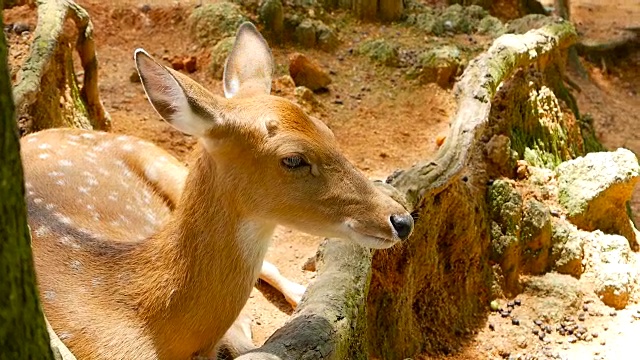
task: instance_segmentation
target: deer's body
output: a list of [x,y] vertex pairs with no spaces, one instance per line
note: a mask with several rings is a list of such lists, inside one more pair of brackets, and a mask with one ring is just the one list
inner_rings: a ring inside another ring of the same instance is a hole
[[379,191],[338,152],[332,134],[324,124],[305,115],[300,108],[286,100],[268,95],[272,65],[268,47],[252,25],[242,25],[225,71],[225,89],[228,99],[215,97],[187,77],[162,67],[144,53],[136,52],[136,61],[145,90],[160,116],[179,129],[198,137],[201,143],[188,174],[176,159],[153,145],[132,137],[78,130],[48,130],[22,139],[29,214],[37,274],[46,316],[59,337],[79,359],[187,359],[195,355],[209,356],[242,310],[257,279],[275,226],[281,224],[319,235],[349,238],[372,247],[385,248],[408,236],[412,227],[411,216],[396,202]]

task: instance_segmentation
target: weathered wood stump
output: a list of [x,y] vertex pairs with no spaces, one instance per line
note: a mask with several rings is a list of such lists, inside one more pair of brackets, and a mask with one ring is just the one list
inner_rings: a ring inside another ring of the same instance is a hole
[[[106,130],[110,129],[110,117],[101,103],[98,87],[98,65],[93,34],[93,25],[87,12],[71,0],[37,0],[38,19],[30,54],[19,73],[19,79],[14,88],[14,95],[18,117],[20,121],[22,133],[27,133],[54,127],[75,127],[89,129]],[[69,20],[74,22],[77,33],[75,48],[78,53],[84,73],[82,85],[79,86],[73,64],[72,43],[73,36],[65,25]]]
[[[385,251],[377,251],[371,256],[368,251],[354,249],[340,240],[327,240],[317,255],[322,259],[317,280],[310,285],[301,304],[284,327],[279,330],[259,349],[238,359],[366,359],[370,355],[386,359],[402,359],[423,352],[438,353],[454,351],[460,337],[468,336],[483,321],[491,293],[492,275],[490,264],[489,217],[486,198],[488,180],[506,170],[491,163],[486,150],[487,143],[495,133],[510,128],[527,130],[527,117],[505,119],[500,126],[491,123],[492,101],[503,84],[509,82],[515,74],[530,71],[547,73],[542,81],[554,82],[548,86],[559,92],[558,97],[572,103],[571,98],[561,85],[566,49],[574,43],[576,35],[571,23],[559,22],[522,35],[506,35],[497,39],[488,51],[472,61],[455,88],[459,109],[453,119],[449,136],[435,157],[389,178],[388,182],[405,195],[417,218],[415,232],[406,243]],[[586,150],[581,139],[576,139],[575,152],[556,154],[561,161],[579,155]],[[536,133],[526,136],[517,136],[520,132],[511,130],[508,134],[525,143],[538,141]],[[554,149],[541,147],[539,151],[554,153]],[[520,111],[515,103],[510,110]],[[504,111],[504,103],[495,111]]]

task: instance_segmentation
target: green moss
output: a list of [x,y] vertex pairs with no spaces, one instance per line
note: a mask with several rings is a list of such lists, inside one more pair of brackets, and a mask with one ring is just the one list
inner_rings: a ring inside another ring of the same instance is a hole
[[480,34],[484,34],[492,36],[497,37],[505,33],[506,29],[503,23],[497,18],[490,15],[485,17],[478,23],[477,32]]
[[391,43],[383,39],[373,39],[364,41],[357,49],[357,53],[368,57],[374,61],[389,66],[396,66],[399,61],[399,57],[398,53],[399,45]]
[[240,24],[248,20],[237,4],[226,2],[220,2],[218,3],[208,4],[198,7],[192,12],[188,19],[191,34],[200,45],[207,46],[212,46],[225,37],[233,36]]
[[505,235],[519,237],[520,231],[520,224],[522,216],[522,198],[510,182],[503,180],[496,180],[489,188],[488,203],[489,201],[489,209],[491,216],[500,226],[500,232]]

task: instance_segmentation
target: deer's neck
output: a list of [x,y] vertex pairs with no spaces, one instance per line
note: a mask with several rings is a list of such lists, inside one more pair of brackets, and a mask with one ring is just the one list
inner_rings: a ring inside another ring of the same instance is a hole
[[[152,274],[145,274],[145,293],[142,297],[143,307],[160,332],[165,327],[173,329],[173,336],[186,337],[190,334],[196,338],[205,333],[218,340],[235,319],[246,302],[257,279],[275,224],[261,222],[240,211],[237,205],[244,201],[243,195],[230,186],[224,184],[207,152],[202,150],[188,177],[181,202],[176,209],[172,218],[158,236],[148,243],[146,252]],[[155,279],[154,283],[149,283],[149,278]]]

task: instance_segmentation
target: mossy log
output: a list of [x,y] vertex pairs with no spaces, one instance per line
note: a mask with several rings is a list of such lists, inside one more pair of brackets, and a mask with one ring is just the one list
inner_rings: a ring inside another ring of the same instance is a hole
[[[93,30],[93,25],[87,12],[71,0],[37,0],[38,19],[30,54],[19,72],[19,79],[14,88],[14,95],[18,116],[24,133],[55,127],[75,127],[89,129],[106,130],[110,129],[110,117],[104,108],[100,99],[98,87],[98,65]],[[68,20],[72,20],[76,26],[77,36],[75,47],[78,53],[84,73],[82,86],[79,87],[74,68],[71,40],[72,36],[65,25]]]
[[[351,359],[366,358],[370,355],[386,359],[403,359],[419,353],[446,353],[454,351],[460,339],[470,335],[486,319],[493,277],[490,266],[489,226],[490,220],[486,199],[487,183],[493,172],[486,151],[488,137],[498,129],[491,125],[492,101],[501,87],[517,73],[524,71],[560,70],[566,58],[566,51],[576,40],[575,30],[569,22],[560,22],[520,35],[505,35],[497,39],[488,51],[471,62],[455,88],[459,108],[453,119],[449,136],[433,160],[427,160],[407,170],[390,176],[388,182],[405,196],[417,219],[414,234],[403,244],[385,251],[375,251],[371,258],[368,251],[357,249],[337,240],[330,240],[318,251],[323,263],[315,282],[310,285],[299,307],[288,322],[259,349],[244,355],[239,359]],[[519,121],[516,116],[505,121]]]

